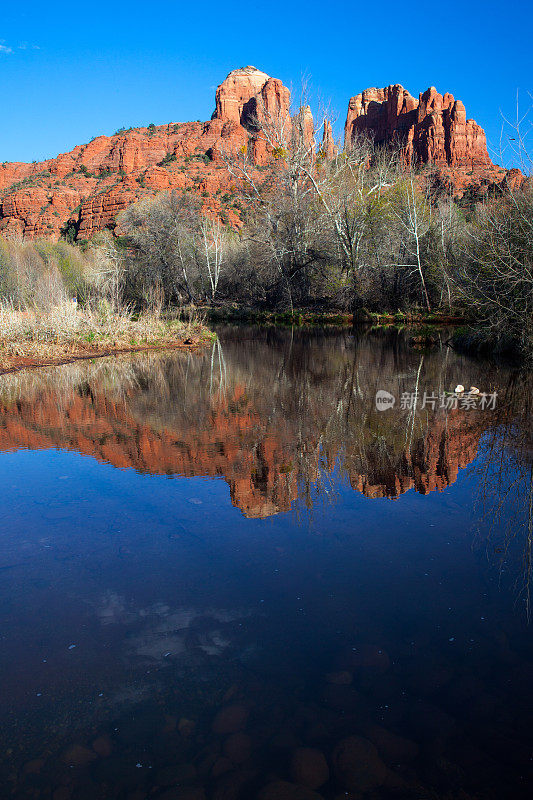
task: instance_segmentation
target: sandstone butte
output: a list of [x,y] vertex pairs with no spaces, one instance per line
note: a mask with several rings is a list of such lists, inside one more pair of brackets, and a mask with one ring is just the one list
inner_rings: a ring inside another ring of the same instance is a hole
[[[114,229],[117,214],[136,200],[167,190],[190,191],[199,196],[206,208],[219,213],[224,221],[236,225],[239,220],[235,181],[226,168],[224,154],[246,150],[255,165],[263,167],[270,157],[268,146],[257,134],[256,119],[262,113],[289,118],[290,92],[279,79],[272,78],[254,67],[248,66],[231,72],[216,91],[216,109],[208,122],[171,123],[119,131],[111,136],[102,135],[55,158],[33,163],[4,163],[0,165],[0,233],[56,240],[68,231],[77,240],[89,239],[93,234],[106,228]],[[350,99],[345,128],[345,142],[348,147],[358,131],[371,133],[377,142],[397,140],[407,156],[424,163],[433,163],[442,181],[460,197],[468,187],[481,194],[505,179],[520,183],[522,176],[518,170],[507,171],[493,164],[489,158],[483,129],[472,120],[467,120],[463,104],[448,93],[443,96],[431,87],[416,100],[400,84],[381,89],[369,89]],[[312,136],[313,121],[310,109],[305,106],[296,117],[306,136]],[[325,122],[321,149],[330,156],[334,149],[331,125]]]

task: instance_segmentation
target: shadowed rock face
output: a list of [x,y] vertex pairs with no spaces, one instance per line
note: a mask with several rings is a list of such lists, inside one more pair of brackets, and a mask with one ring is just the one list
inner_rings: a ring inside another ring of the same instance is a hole
[[[57,240],[64,229],[70,229],[77,239],[86,239],[107,227],[113,227],[118,213],[140,198],[171,190],[187,190],[202,196],[205,207],[215,212],[224,211],[230,223],[237,224],[239,219],[232,208],[224,206],[219,195],[231,189],[233,180],[224,166],[223,155],[247,148],[255,165],[263,165],[271,158],[265,140],[256,136],[258,119],[264,121],[285,118],[285,130],[290,131],[290,92],[281,82],[251,65],[231,72],[216,90],[215,111],[210,120],[134,128],[108,136],[99,136],[71,151],[41,162],[0,164],[0,232]],[[508,175],[506,170],[494,166],[488,157],[484,132],[473,120],[467,120],[463,104],[448,93],[441,97],[433,87],[421,95],[418,101],[398,84],[384,89],[368,89],[350,100],[345,129],[345,141],[349,145],[358,131],[371,132],[379,143],[399,138],[407,156],[436,165],[455,191],[501,181]],[[335,149],[330,122],[325,122],[321,151],[330,157]],[[298,121],[307,137],[312,137],[313,123],[310,108],[300,110]],[[516,169],[509,175],[515,184],[524,178]]]
[[[376,412],[373,403],[376,386],[386,385],[396,392],[411,391],[419,356],[405,353],[401,362],[379,341],[359,347],[342,337],[330,339],[293,342],[287,361],[287,344],[283,339],[274,347],[262,341],[227,341],[214,354],[215,370],[211,365],[211,354],[191,360],[180,354],[125,359],[18,376],[3,376],[0,386],[0,450],[61,448],[76,451],[119,468],[160,475],[222,477],[229,485],[232,502],[248,517],[261,518],[289,510],[299,497],[311,507],[320,476],[334,482],[344,475],[352,487],[369,498],[396,498],[412,488],[423,494],[444,489],[455,481],[459,471],[475,459],[480,437],[492,419],[488,412],[456,410],[415,413],[414,419],[407,411]],[[438,379],[438,362],[426,368],[425,387]],[[366,387],[364,394],[354,395],[354,380]],[[456,384],[458,373],[451,369],[446,381]]]

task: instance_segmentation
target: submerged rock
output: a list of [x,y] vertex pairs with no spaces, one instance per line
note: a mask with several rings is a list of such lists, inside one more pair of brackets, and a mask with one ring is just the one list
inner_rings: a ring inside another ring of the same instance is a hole
[[353,677],[352,673],[347,670],[341,670],[343,671],[331,672],[326,675],[326,682],[331,684],[338,685],[348,685],[352,683]]
[[270,743],[271,747],[278,750],[291,750],[301,745],[301,740],[293,730],[289,729],[282,729],[270,739]]
[[413,731],[417,739],[424,742],[424,747],[440,750],[444,748],[446,742],[456,731],[456,722],[454,718],[437,706],[425,702],[419,703],[412,707],[408,715],[408,725]]
[[110,737],[106,735],[103,735],[96,738],[92,743],[92,748],[97,754],[99,756],[103,758],[107,758],[111,755],[113,747]]
[[365,697],[352,686],[344,685],[327,684],[324,689],[322,697],[322,701],[328,708],[345,713],[361,715],[366,716],[369,710],[369,704]]
[[419,753],[419,748],[417,744],[411,740],[398,735],[378,725],[374,725],[365,730],[365,735],[378,749],[380,755],[387,763],[394,764],[413,760]]
[[165,787],[180,785],[181,786],[193,783],[197,778],[197,772],[196,767],[192,764],[184,763],[171,765],[158,770],[155,776],[155,783],[160,786]]
[[318,789],[328,781],[329,777],[329,768],[324,754],[316,748],[300,747],[293,752],[290,771],[293,779],[296,783],[301,784],[312,789]]
[[225,707],[220,710],[213,721],[212,729],[214,733],[222,735],[236,733],[245,727],[249,713],[247,708],[241,705],[234,704]]
[[95,752],[80,744],[74,744],[65,751],[62,756],[63,762],[68,765],[77,767],[86,766],[97,758],[97,756]]
[[235,764],[240,764],[248,760],[251,754],[252,746],[252,742],[249,736],[241,731],[230,735],[224,743],[223,748],[224,755]]
[[234,764],[229,758],[225,757],[220,757],[213,765],[211,773],[214,778],[217,778],[233,770]]
[[39,774],[41,770],[45,763],[45,758],[38,758],[30,761],[25,764],[23,768],[23,772],[27,774],[33,774],[31,775]]
[[272,782],[263,788],[257,796],[257,800],[322,800],[322,796],[309,788],[285,781],[279,780]]
[[351,736],[339,742],[334,751],[332,757],[334,775],[341,786],[346,790],[368,792],[381,786],[386,782],[388,775],[388,769],[379,756],[376,746],[367,739],[357,736]]
[[52,797],[52,800],[68,800],[71,796],[71,791],[69,787],[65,786],[61,786],[54,790]]
[[166,791],[161,795],[159,795],[159,800],[206,800],[205,790],[201,787],[191,787],[179,787],[170,789]]
[[210,800],[241,800],[241,798],[248,798],[253,796],[252,792],[249,788],[250,783],[254,781],[256,777],[256,773],[251,770],[240,769],[234,770],[223,775],[217,782]]

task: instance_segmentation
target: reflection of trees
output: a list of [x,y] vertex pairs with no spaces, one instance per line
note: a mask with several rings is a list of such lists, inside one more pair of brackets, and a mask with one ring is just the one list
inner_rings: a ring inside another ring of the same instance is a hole
[[219,340],[202,356],[179,354],[151,354],[4,378],[0,387],[0,446],[63,447],[78,450],[116,465],[158,474],[223,476],[229,484],[233,503],[250,516],[265,516],[290,509],[298,499],[310,508],[320,498],[331,499],[340,476],[369,498],[395,498],[412,488],[423,493],[444,489],[475,458],[480,437],[492,422],[489,412],[419,408],[378,412],[373,404],[376,391],[383,388],[399,398],[403,392],[437,392],[470,382],[489,392],[507,380],[504,370],[490,371],[445,350],[420,355],[396,335],[306,334],[296,331],[233,329],[221,330]]
[[512,376],[500,396],[500,403],[492,424],[483,440],[483,457],[476,471],[479,477],[478,488],[483,521],[483,540],[489,556],[496,559],[502,571],[517,555],[523,564],[517,584],[517,602],[524,602],[527,619],[531,619],[531,599],[533,520],[533,416],[532,401],[533,379],[530,373]]

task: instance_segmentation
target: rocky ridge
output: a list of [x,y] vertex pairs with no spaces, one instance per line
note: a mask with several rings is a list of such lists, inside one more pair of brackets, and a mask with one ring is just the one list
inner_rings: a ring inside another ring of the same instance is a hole
[[[305,106],[291,122],[290,113],[290,92],[281,81],[251,66],[231,71],[216,91],[215,110],[209,121],[173,123],[121,130],[110,136],[103,135],[58,156],[41,162],[0,164],[0,233],[58,240],[62,234],[72,239],[83,240],[106,228],[115,229],[117,214],[136,200],[166,190],[190,191],[201,197],[205,206],[217,212],[228,224],[238,224],[239,208],[236,202],[234,181],[224,164],[224,153],[248,152],[255,166],[262,167],[270,159],[270,149],[263,137],[257,135],[257,119],[284,116],[288,126],[299,123],[307,137],[314,135],[311,110]],[[519,182],[521,173],[495,166],[489,158],[483,129],[472,120],[467,120],[464,105],[448,93],[441,95],[432,87],[415,99],[397,83],[384,89],[369,89],[350,99],[345,128],[345,143],[349,147],[359,132],[371,133],[377,142],[398,141],[407,157],[434,164],[443,180],[460,196],[469,186],[480,193],[508,178]],[[335,146],[330,122],[325,122],[321,150],[331,157]]]
[[464,104],[448,92],[441,96],[433,86],[420,94],[417,101],[400,83],[383,88],[369,88],[350,99],[344,131],[345,148],[351,148],[358,135],[370,134],[377,144],[396,143],[407,161],[411,163],[432,165],[443,183],[448,183],[456,194],[460,194],[471,185],[482,192],[491,184],[500,184],[506,177],[513,183],[520,182],[522,176],[519,170],[506,170],[494,164],[488,155],[485,131],[472,119],[467,119]]

